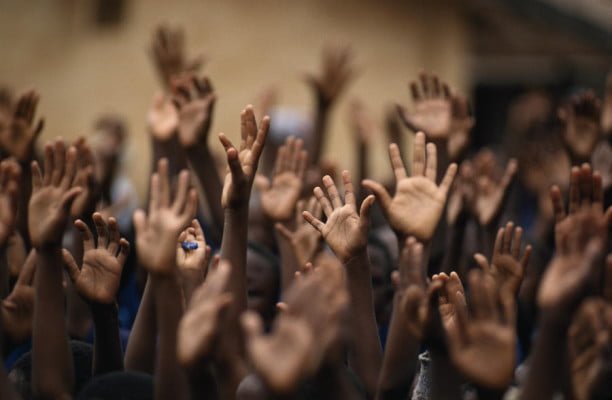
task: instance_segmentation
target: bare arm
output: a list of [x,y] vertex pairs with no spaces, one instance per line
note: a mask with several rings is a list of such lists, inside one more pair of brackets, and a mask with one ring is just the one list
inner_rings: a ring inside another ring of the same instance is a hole
[[131,332],[124,358],[125,368],[127,370],[141,371],[147,373],[152,374],[154,370],[155,358],[156,351],[157,325],[155,309],[155,300],[151,286],[151,280],[147,279],[144,291],[138,311]]

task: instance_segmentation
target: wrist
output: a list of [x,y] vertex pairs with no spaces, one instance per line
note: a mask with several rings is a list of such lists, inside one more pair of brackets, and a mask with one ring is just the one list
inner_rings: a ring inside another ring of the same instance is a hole
[[91,303],[89,304],[92,315],[94,322],[101,320],[105,320],[105,321],[110,319],[117,320],[118,316],[118,307],[115,301],[109,304],[97,303]]
[[355,268],[366,267],[368,266],[368,258],[367,245],[359,248],[350,254],[345,260],[341,260],[344,265],[350,270]]

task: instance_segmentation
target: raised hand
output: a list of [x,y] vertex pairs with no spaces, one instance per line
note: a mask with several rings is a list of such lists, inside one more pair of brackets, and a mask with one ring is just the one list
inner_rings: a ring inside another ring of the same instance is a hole
[[332,179],[327,174],[322,180],[327,192],[327,196],[324,195],[323,190],[319,187],[314,188],[314,194],[320,204],[327,219],[324,223],[309,212],[304,210],[303,216],[313,227],[319,231],[324,239],[341,262],[345,263],[367,247],[367,237],[369,226],[369,218],[371,207],[375,201],[374,196],[368,196],[362,203],[358,215],[356,201],[349,171],[342,171],[345,194],[344,204]]
[[313,261],[320,247],[321,237],[321,233],[302,217],[304,212],[308,212],[313,215],[316,219],[320,219],[322,214],[322,206],[314,196],[306,202],[303,200],[298,201],[295,214],[295,226],[294,231],[289,230],[285,225],[278,223],[275,225],[275,229],[290,243],[299,266],[301,266]]
[[22,162],[29,162],[33,157],[34,145],[44,126],[44,120],[40,119],[34,124],[36,110],[39,99],[39,95],[34,91],[28,91],[21,96],[18,100],[10,124],[9,129],[0,131],[0,146],[8,153]]
[[37,161],[32,162],[32,193],[29,204],[28,225],[31,242],[35,248],[60,246],[70,209],[74,200],[82,192],[82,188],[73,186],[74,178],[76,173],[77,149],[71,146],[66,151],[63,139],[58,139],[52,144],[46,144],[44,151],[44,176],[41,172]]
[[[469,304],[472,314],[468,318],[466,306],[456,306],[458,330],[446,329],[448,341],[450,357],[454,365],[471,381],[484,387],[496,389],[505,389],[512,379],[514,370],[516,354],[516,338],[515,333],[516,317],[515,304],[512,293],[506,290],[498,290],[492,277],[477,271],[472,271],[469,276],[470,290]],[[461,302],[460,296],[456,296],[455,302]]]
[[[177,264],[179,271],[196,271],[201,277],[202,281],[206,275],[212,252],[211,248],[206,243],[204,233],[197,219],[193,219],[190,226],[183,230],[178,237],[176,250]],[[185,247],[184,243],[191,244],[198,244],[196,249]]]
[[99,184],[96,180],[94,172],[95,162],[93,154],[85,138],[81,137],[74,144],[78,154],[77,161],[77,170],[74,181],[74,185],[82,187],[82,191],[73,202],[70,212],[70,216],[74,219],[83,217],[90,214],[95,208],[99,192]]
[[179,27],[177,28],[161,25],[156,28],[150,50],[150,53],[160,78],[165,85],[169,87],[171,83],[172,78],[187,72],[196,72],[204,62],[204,58],[200,55],[189,61],[185,54],[184,31]]
[[0,304],[0,318],[2,318],[2,323],[4,332],[13,343],[20,343],[30,338],[32,334],[32,329],[34,309],[34,302],[35,290],[33,286],[33,281],[36,268],[36,251],[32,250],[21,269],[18,278],[12,291]]
[[179,124],[178,125],[178,136],[180,144],[187,150],[199,145],[206,146],[210,129],[216,97],[211,83],[207,77],[199,79],[193,75],[187,75],[186,77],[175,81],[173,85],[173,101],[178,111]]
[[521,241],[523,231],[521,227],[514,227],[514,222],[508,222],[505,228],[499,228],[495,241],[491,263],[489,263],[486,257],[482,254],[478,253],[473,256],[475,260],[485,273],[493,275],[498,287],[502,290],[508,290],[515,295],[517,295],[527,266],[532,249],[531,245],[527,245],[521,256]]
[[503,210],[503,208],[509,192],[509,188],[517,171],[518,165],[516,159],[511,159],[508,163],[501,179],[497,180],[492,174],[476,174],[474,188],[475,190],[472,207],[472,211],[481,226],[489,226],[497,221]]
[[182,366],[188,369],[196,367],[203,360],[216,358],[221,347],[217,346],[224,336],[229,326],[227,309],[233,300],[233,296],[226,292],[229,284],[231,266],[223,259],[216,268],[212,268],[205,281],[195,292],[179,325],[177,341],[177,359]]
[[154,96],[152,104],[148,112],[147,119],[147,125],[150,133],[157,141],[165,142],[173,138],[177,131],[179,124],[179,114],[171,100],[171,99],[159,93]]
[[241,139],[240,148],[236,149],[228,138],[222,133],[219,134],[219,138],[226,151],[228,167],[224,183],[221,201],[224,209],[232,209],[247,206],[253,181],[257,170],[258,164],[268,132],[270,123],[270,118],[265,115],[258,128],[253,111],[253,107],[249,105],[241,113]]
[[587,295],[591,286],[599,273],[598,268],[599,261],[605,248],[607,231],[612,221],[612,212],[608,212],[604,217],[601,212],[584,205],[577,211],[564,219],[565,223],[570,224],[571,228],[557,231],[557,242],[556,253],[543,275],[538,292],[537,299],[539,307],[547,314],[564,319],[571,316],[578,306],[580,301]]
[[19,183],[21,176],[21,169],[17,163],[9,160],[5,160],[0,163],[0,248],[4,249],[6,247],[10,237],[15,233],[15,228],[17,221],[17,214],[19,190]]
[[447,141],[451,130],[452,114],[451,93],[446,83],[440,81],[436,75],[429,75],[425,73],[420,73],[420,85],[416,82],[411,82],[410,87],[414,104],[414,109],[411,113],[404,107],[398,104],[397,108],[400,116],[407,127],[415,132],[424,132],[431,141]]
[[592,298],[584,301],[574,317],[568,333],[568,344],[570,369],[574,398],[578,400],[605,398],[609,392],[609,383],[612,376],[612,361],[609,356],[612,346],[611,336],[612,332],[612,306],[602,299]]
[[307,74],[306,79],[315,92],[319,106],[326,108],[331,106],[337,99],[355,73],[351,65],[353,57],[352,51],[349,46],[328,46],[323,50],[322,65],[322,69],[319,75]]
[[584,162],[589,161],[594,148],[601,136],[600,118],[601,114],[601,102],[592,91],[588,91],[579,95],[575,96],[567,103],[559,108],[558,112],[558,116],[564,125],[564,129],[562,133],[562,137],[569,151],[572,158],[575,162]]
[[129,253],[129,242],[125,239],[120,237],[117,221],[111,217],[106,224],[101,214],[96,212],[92,217],[97,233],[97,242],[87,225],[81,220],[77,220],[74,224],[81,234],[84,248],[82,266],[79,267],[69,251],[64,248],[63,253],[64,263],[71,280],[80,296],[90,303],[99,304],[114,304],[119,287],[122,269]]
[[406,329],[411,337],[415,338],[421,342],[428,337],[431,339],[438,337],[438,332],[436,332],[436,319],[440,319],[437,303],[438,292],[440,291],[443,285],[441,281],[432,281],[426,288],[413,284],[404,290],[399,303],[399,311],[405,315],[406,325]]
[[289,136],[286,140],[285,144],[279,147],[277,153],[276,164],[274,169],[272,181],[261,175],[256,177],[255,184],[261,195],[261,206],[264,213],[269,219],[276,222],[289,220],[294,214],[295,205],[302,191],[303,181],[307,160],[307,152],[303,149],[303,140]]
[[138,252],[139,261],[151,274],[170,275],[175,274],[176,254],[176,241],[182,230],[186,228],[195,215],[197,207],[197,195],[195,189],[190,188],[189,172],[185,170],[181,171],[178,177],[177,189],[173,200],[171,200],[171,192],[168,174],[168,159],[161,159],[158,163],[158,170],[151,176],[149,208],[148,215],[142,210],[137,210],[134,214],[134,225],[136,233],[136,248]]
[[459,313],[466,312],[467,307],[464,288],[458,274],[453,270],[449,276],[445,273],[436,274],[432,276],[432,281],[435,282],[439,281],[443,285],[438,292],[440,316],[444,327],[446,331],[456,335],[459,331]]
[[288,291],[283,312],[276,317],[270,334],[264,334],[261,318],[253,312],[248,312],[242,315],[242,325],[246,335],[247,353],[257,373],[273,392],[287,394],[295,390],[303,380],[315,374],[323,363],[339,362],[342,325],[342,317],[348,308],[348,294],[344,286],[342,270],[333,269],[320,269],[315,272],[302,275]]
[[415,136],[413,163],[411,177],[407,176],[404,164],[400,157],[398,146],[392,143],[389,147],[390,160],[396,179],[396,191],[392,198],[385,188],[379,183],[372,180],[364,180],[363,185],[375,194],[388,221],[397,234],[405,236],[411,235],[423,242],[429,241],[433,235],[442,214],[447,198],[450,187],[454,179],[457,169],[457,165],[453,163],[448,168],[442,181],[439,186],[435,183],[437,171],[437,159],[436,146],[432,143],[425,144],[425,135],[421,131]]
[[570,231],[575,228],[575,223],[572,217],[582,208],[590,208],[594,213],[602,215],[604,204],[601,175],[598,171],[593,172],[590,165],[585,163],[580,167],[572,167],[570,177],[569,202],[567,212],[566,211],[559,186],[554,185],[549,192],[553,207],[555,219],[555,239],[557,248],[561,246],[560,240],[568,235]]

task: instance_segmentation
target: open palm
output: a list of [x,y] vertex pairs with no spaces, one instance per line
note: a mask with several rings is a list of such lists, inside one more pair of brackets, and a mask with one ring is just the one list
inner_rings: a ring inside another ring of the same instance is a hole
[[98,239],[96,244],[91,232],[86,224],[80,220],[75,221],[75,226],[80,232],[82,236],[84,252],[82,265],[80,270],[71,254],[67,250],[63,251],[64,261],[70,276],[79,294],[88,301],[101,304],[109,304],[113,303],[119,287],[121,272],[129,251],[129,243],[124,239],[120,239],[117,223],[113,217],[109,218],[108,224],[104,221],[100,213],[93,213],[93,220],[96,226]]
[[389,153],[396,180],[396,192],[392,198],[385,188],[379,183],[372,180],[364,180],[363,185],[374,193],[379,200],[384,213],[392,228],[398,233],[406,236],[411,235],[422,241],[427,241],[431,239],[440,219],[448,196],[448,192],[457,170],[456,164],[450,164],[440,185],[436,185],[437,162],[436,147],[433,143],[429,143],[425,147],[425,135],[420,131],[415,138],[412,176],[408,177],[397,145],[392,143],[389,148]]

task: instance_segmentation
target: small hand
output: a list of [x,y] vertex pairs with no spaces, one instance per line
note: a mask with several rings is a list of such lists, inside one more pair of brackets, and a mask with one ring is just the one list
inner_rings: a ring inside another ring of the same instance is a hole
[[446,83],[440,81],[436,75],[428,75],[424,72],[420,76],[420,90],[417,82],[411,82],[410,87],[415,107],[414,112],[409,112],[402,106],[398,104],[397,107],[399,114],[407,127],[415,132],[424,132],[427,136],[429,140],[434,141],[448,140],[449,134],[451,130],[452,114],[451,99],[450,91]]
[[34,309],[34,302],[35,290],[33,286],[33,281],[36,268],[36,251],[32,250],[21,269],[20,273],[11,293],[0,303],[0,307],[3,329],[7,336],[15,343],[20,343],[25,341],[31,337]]
[[[206,275],[208,269],[208,265],[211,257],[211,248],[206,243],[204,233],[197,219],[192,219],[191,226],[182,231],[178,238],[176,252],[178,271],[194,271],[200,273],[203,280]],[[197,249],[187,249],[183,248],[183,242],[192,242],[197,244]]]
[[521,227],[514,228],[513,222],[508,222],[505,228],[500,228],[497,233],[494,246],[491,265],[485,256],[479,253],[475,254],[474,258],[484,272],[492,275],[497,283],[497,287],[503,290],[508,290],[515,295],[517,295],[527,266],[532,249],[530,245],[526,246],[521,257],[521,241],[523,231]]
[[44,152],[44,162],[45,170],[43,175],[37,162],[32,162],[32,193],[29,203],[28,223],[30,238],[34,247],[38,249],[49,246],[60,246],[70,209],[74,200],[82,192],[82,188],[73,186],[76,169],[77,151],[73,146],[66,150],[63,140],[59,139],[53,144],[46,144]]
[[[515,333],[516,319],[516,305],[512,293],[505,290],[498,290],[492,277],[484,274],[479,271],[472,271],[469,276],[470,288],[469,304],[473,314],[468,318],[467,307],[460,306],[456,307],[457,315],[457,329],[446,329],[449,347],[450,357],[456,367],[470,380],[485,387],[499,389],[505,389],[512,379],[514,371],[516,354],[516,337]],[[487,362],[494,359],[495,363]],[[455,301],[460,302],[460,298]]]
[[63,250],[64,263],[68,273],[78,293],[88,302],[99,304],[113,304],[120,284],[121,273],[129,252],[129,242],[120,236],[116,220],[111,217],[106,224],[101,214],[97,212],[93,214],[92,219],[96,227],[97,237],[97,244],[88,226],[81,220],[77,220],[74,224],[81,234],[83,242],[83,260],[80,268],[68,250]]
[[178,128],[178,137],[181,145],[186,149],[190,149],[198,145],[207,146],[208,135],[211,125],[216,96],[208,77],[199,78],[189,74],[186,78],[176,81],[173,86],[173,90],[174,94],[173,99],[174,104],[178,110],[179,121]]
[[446,331],[452,334],[458,334],[459,327],[458,314],[462,312],[466,313],[467,306],[464,287],[457,273],[452,271],[449,277],[446,273],[436,274],[432,276],[432,282],[440,281],[443,286],[438,293],[439,297],[439,310],[443,325]]
[[39,97],[35,91],[28,91],[18,99],[9,128],[0,132],[0,146],[8,153],[22,162],[27,162],[31,160],[34,154],[34,145],[44,126],[44,119],[39,119],[35,126],[33,125]]
[[153,40],[151,46],[150,53],[158,73],[164,84],[169,87],[171,83],[172,78],[187,72],[196,72],[204,62],[204,58],[200,55],[191,60],[187,59],[185,54],[184,33],[181,28],[174,28],[167,26],[161,25],[156,28]]
[[447,198],[449,189],[454,179],[457,169],[457,164],[450,164],[441,183],[438,187],[435,182],[437,170],[437,158],[436,147],[433,143],[429,143],[425,147],[425,136],[421,131],[415,136],[412,176],[408,177],[396,144],[389,145],[389,153],[396,180],[396,192],[392,198],[385,188],[379,183],[372,180],[364,180],[363,185],[375,194],[390,225],[398,234],[415,236],[419,240],[425,242],[431,239],[441,217]]
[[162,158],[158,163],[158,171],[151,176],[149,208],[148,215],[142,210],[137,210],[133,217],[136,234],[136,247],[140,262],[150,273],[169,276],[175,274],[176,254],[176,242],[181,231],[185,229],[195,215],[197,207],[197,195],[195,189],[190,188],[189,171],[183,170],[179,174],[176,192],[173,200],[171,202],[171,192],[168,174],[168,159]]
[[18,164],[10,160],[5,160],[0,163],[0,248],[4,249],[7,245],[8,240],[15,232],[18,203],[19,187],[19,182],[21,178],[21,169]]
[[323,50],[322,67],[320,75],[306,74],[306,80],[314,90],[316,94],[319,107],[328,108],[335,102],[352,77],[354,76],[354,71],[351,65],[353,56],[351,48],[347,46],[337,46],[339,47],[328,46]]
[[303,149],[303,141],[289,136],[284,145],[280,146],[277,153],[276,163],[274,171],[272,181],[261,175],[256,178],[255,183],[257,188],[260,192],[261,198],[261,206],[264,213],[271,221],[285,221],[291,218],[294,213],[295,206],[301,193],[302,189],[304,173],[307,163],[307,152]]
[[250,104],[241,114],[241,142],[239,150],[235,148],[230,140],[222,133],[219,134],[219,138],[225,149],[227,156],[228,167],[223,187],[222,198],[221,200],[223,208],[228,209],[229,208],[234,209],[248,205],[251,187],[257,170],[258,164],[268,132],[270,123],[269,117],[265,116],[262,120],[258,129],[253,111],[253,107]]
[[367,235],[369,228],[369,219],[370,211],[375,199],[370,195],[362,202],[359,213],[357,213],[356,200],[350,175],[348,171],[343,171],[342,175],[345,192],[345,204],[344,204],[332,179],[327,175],[323,177],[323,183],[326,188],[328,196],[326,197],[320,187],[314,188],[314,194],[320,204],[327,219],[325,223],[316,218],[308,210],[303,213],[304,218],[316,229],[321,233],[324,239],[341,262],[345,263],[366,249],[367,243]]
[[321,236],[320,232],[304,219],[303,213],[308,212],[313,215],[316,219],[320,219],[322,214],[322,209],[321,205],[313,195],[306,204],[303,200],[298,201],[295,216],[295,230],[291,231],[284,225],[280,223],[275,224],[276,230],[290,243],[296,258],[299,265],[303,265],[313,261],[317,253],[320,248]]
[[564,125],[564,129],[562,133],[562,137],[572,157],[578,161],[589,161],[595,146],[599,140],[601,135],[600,119],[601,117],[601,102],[592,91],[588,91],[579,95],[575,96],[566,104],[558,109],[558,116]]
[[161,94],[156,94],[153,99],[153,102],[148,112],[147,121],[148,129],[155,140],[162,142],[168,141],[176,134],[179,124],[179,115],[177,110],[170,99]]

